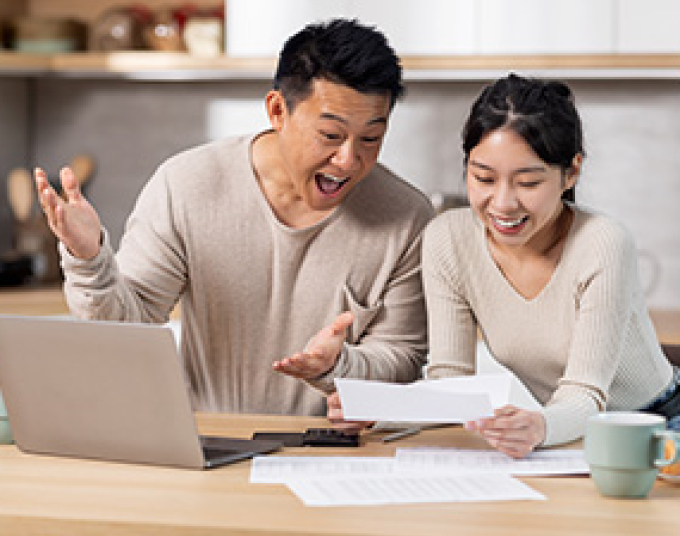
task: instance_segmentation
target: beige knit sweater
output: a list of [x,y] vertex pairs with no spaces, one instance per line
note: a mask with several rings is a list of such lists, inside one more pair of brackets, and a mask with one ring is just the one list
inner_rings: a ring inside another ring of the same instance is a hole
[[67,300],[73,313],[83,318],[163,323],[179,299],[182,317],[182,353],[195,409],[209,411],[292,414],[325,414],[324,394],[305,383],[272,370],[272,362],[303,349],[314,334],[346,309],[356,316],[339,363],[315,386],[328,392],[336,375],[406,382],[419,378],[426,356],[426,322],[420,271],[421,232],[434,213],[427,198],[378,164],[328,218],[306,229],[290,229],[277,220],[259,188],[250,163],[250,136],[210,143],[175,156],[161,166],[143,190],[126,227],[119,252],[114,256],[107,238],[98,257],[88,262],[76,260],[61,245]]
[[602,409],[621,410],[640,409],[661,392],[671,380],[672,368],[661,351],[648,315],[638,279],[636,250],[629,234],[609,219],[572,207],[575,215],[561,259],[550,281],[538,296],[529,300],[518,294],[501,273],[488,251],[484,228],[470,209],[452,210],[438,217],[428,227],[423,238],[423,273],[429,322],[430,362],[425,375],[434,378],[474,373],[478,326],[493,356],[517,375],[543,406],[548,430],[545,445],[567,442],[583,435],[587,417]]

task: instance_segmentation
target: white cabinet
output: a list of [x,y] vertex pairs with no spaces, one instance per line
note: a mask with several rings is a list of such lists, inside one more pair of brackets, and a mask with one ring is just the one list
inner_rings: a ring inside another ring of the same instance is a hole
[[268,57],[277,56],[286,39],[307,24],[317,21],[347,16],[347,0],[338,0],[227,0],[225,15],[225,50],[228,55],[242,57]]
[[680,53],[680,0],[265,0],[226,0],[226,54],[238,57],[275,57],[287,38],[308,23],[338,17],[358,18],[363,23],[376,26],[384,32],[399,55],[523,55],[643,53]]
[[364,23],[377,26],[388,38],[391,44],[400,55],[428,55],[432,54],[451,55],[470,55],[475,53],[475,26],[476,0],[355,0],[351,3],[351,13]]
[[614,37],[613,0],[478,0],[479,10],[477,22],[478,54],[581,54],[596,53],[605,54],[613,52]]
[[285,40],[308,23],[328,20],[335,17],[358,18],[362,23],[375,26],[388,36],[390,43],[400,55],[455,54],[474,54],[474,40],[475,0],[293,0],[288,2],[280,0],[228,0],[226,4],[226,50],[228,54],[241,57],[276,56]]
[[680,2],[676,0],[618,0],[618,35],[617,52],[624,53],[680,53]]

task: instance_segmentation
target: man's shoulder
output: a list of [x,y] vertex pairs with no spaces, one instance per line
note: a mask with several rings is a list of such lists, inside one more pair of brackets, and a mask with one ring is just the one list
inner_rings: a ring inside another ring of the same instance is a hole
[[418,215],[428,222],[434,215],[434,210],[432,204],[426,195],[415,186],[406,181],[382,164],[376,164],[366,178],[357,186],[348,199],[349,203],[355,206],[370,207],[374,214],[389,217],[400,215],[404,216],[408,215],[412,217]]
[[161,166],[170,171],[192,168],[196,171],[201,169],[205,166],[209,167],[222,165],[222,162],[229,161],[235,158],[242,154],[246,159],[248,154],[248,145],[253,135],[244,135],[212,141],[183,150],[168,158]]

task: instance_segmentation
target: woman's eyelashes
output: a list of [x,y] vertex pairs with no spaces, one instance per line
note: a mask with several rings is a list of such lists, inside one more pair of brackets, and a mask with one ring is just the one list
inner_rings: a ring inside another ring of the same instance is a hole
[[[537,187],[544,181],[537,179],[530,180],[526,180],[518,181],[514,184],[518,187],[528,189],[532,189]],[[496,181],[496,177],[476,175],[477,174],[473,175],[475,180],[479,183],[486,185],[493,185]]]

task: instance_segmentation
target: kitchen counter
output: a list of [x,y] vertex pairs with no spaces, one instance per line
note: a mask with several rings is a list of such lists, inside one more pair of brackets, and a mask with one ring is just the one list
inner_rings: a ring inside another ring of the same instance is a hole
[[5,314],[28,315],[34,316],[47,315],[61,315],[68,314],[68,308],[62,290],[61,285],[54,286],[30,287],[16,287],[0,289],[0,313]]
[[[60,285],[48,287],[29,287],[0,289],[0,314],[41,315],[59,315],[68,314],[68,309]],[[649,312],[660,340],[663,344],[680,344],[680,309],[654,309]],[[171,314],[171,319],[179,319],[179,306]]]
[[[36,316],[49,315],[63,315],[70,314],[60,285],[45,287],[28,287],[6,288],[0,289],[0,314],[10,314]],[[171,319],[180,319],[179,306],[177,306],[171,315]]]

